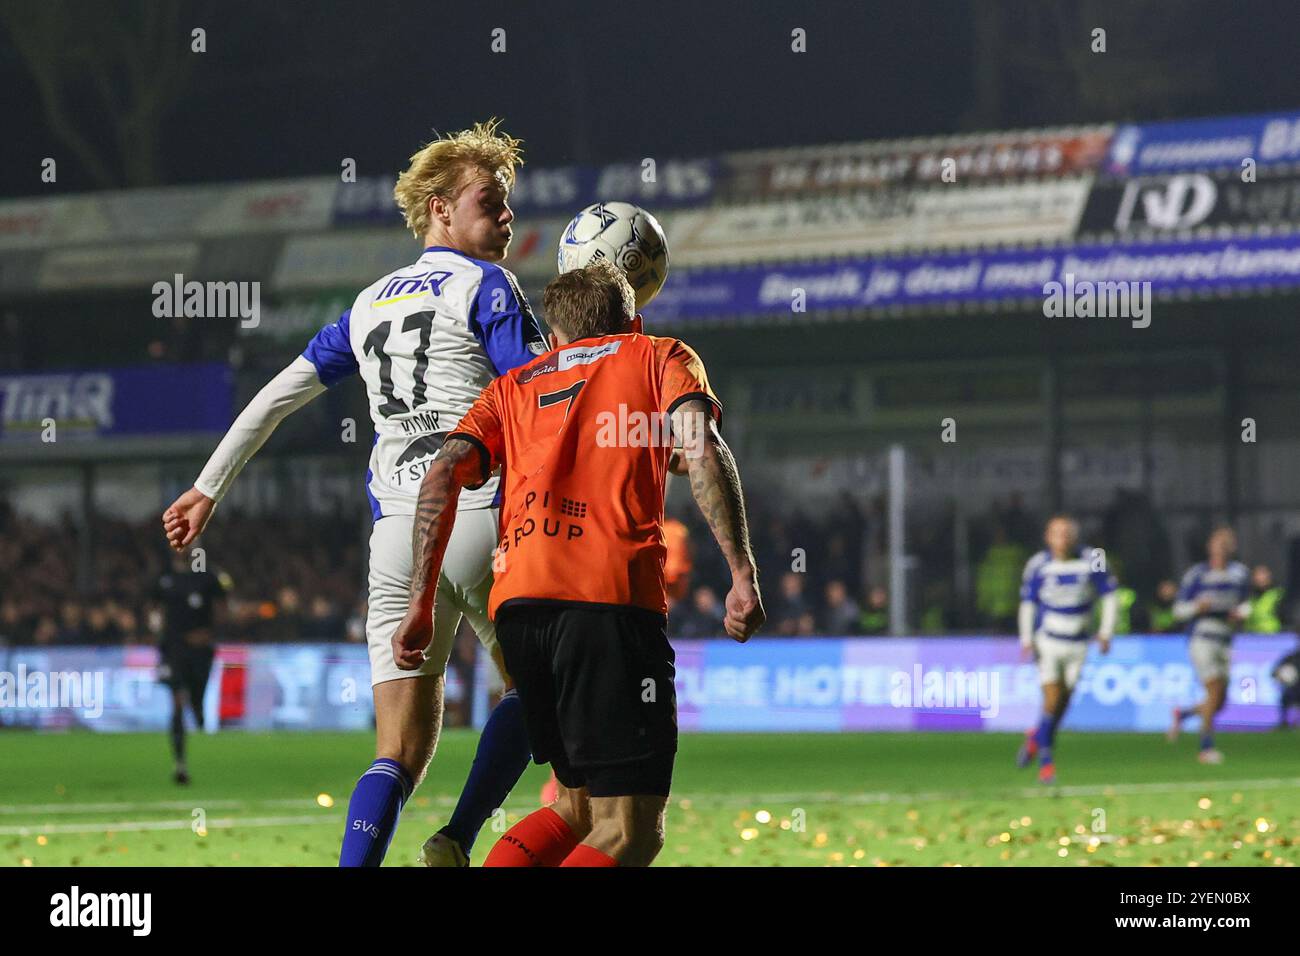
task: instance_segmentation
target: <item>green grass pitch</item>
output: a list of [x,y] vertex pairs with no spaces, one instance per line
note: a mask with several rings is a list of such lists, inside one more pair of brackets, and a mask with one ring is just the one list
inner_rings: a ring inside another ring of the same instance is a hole
[[[1220,735],[1225,764],[1204,767],[1194,760],[1195,737],[1172,744],[1150,735],[1075,734],[1064,731],[1058,741],[1058,786],[1045,788],[1013,765],[1016,737],[974,734],[684,735],[660,865],[1295,865],[1300,859],[1300,739],[1292,733]],[[0,733],[0,862],[7,865],[334,865],[350,788],[371,757],[370,734],[223,734],[190,737],[191,787],[179,788],[170,781],[168,745],[163,735],[30,734]],[[408,804],[386,865],[413,865],[422,840],[447,819],[478,739],[471,731],[447,732],[428,778]],[[503,809],[509,823],[533,808],[546,771],[532,766]],[[473,853],[477,865],[496,836],[490,820]]]

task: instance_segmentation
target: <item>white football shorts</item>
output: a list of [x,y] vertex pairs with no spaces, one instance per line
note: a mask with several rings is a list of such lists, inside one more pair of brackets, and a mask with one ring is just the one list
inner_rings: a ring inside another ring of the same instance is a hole
[[423,666],[415,670],[400,670],[394,662],[390,640],[409,609],[413,557],[412,538],[414,515],[383,516],[374,524],[370,540],[370,550],[366,631],[373,685],[401,678],[444,673],[462,616],[467,617],[485,649],[496,655],[495,627],[487,615],[488,600],[493,580],[492,558],[498,535],[498,508],[485,508],[458,511],[445,555],[435,599],[434,632]]
[[1088,640],[1069,640],[1041,634],[1036,637],[1036,645],[1040,680],[1040,684],[1060,683],[1068,690],[1072,690],[1077,683],[1088,652]]
[[1192,663],[1199,680],[1203,684],[1210,680],[1219,679],[1225,680],[1229,677],[1231,660],[1231,646],[1229,642],[1206,637],[1192,637],[1189,642],[1189,650]]

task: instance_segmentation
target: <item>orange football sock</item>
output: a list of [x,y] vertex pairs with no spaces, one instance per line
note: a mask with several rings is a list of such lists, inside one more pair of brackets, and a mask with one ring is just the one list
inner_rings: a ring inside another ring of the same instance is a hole
[[549,807],[543,807],[525,817],[507,831],[493,847],[484,861],[484,867],[555,867],[561,865],[578,843],[577,837],[562,817]]
[[594,847],[584,844],[577,844],[560,865],[564,867],[615,867],[619,865],[616,860]]

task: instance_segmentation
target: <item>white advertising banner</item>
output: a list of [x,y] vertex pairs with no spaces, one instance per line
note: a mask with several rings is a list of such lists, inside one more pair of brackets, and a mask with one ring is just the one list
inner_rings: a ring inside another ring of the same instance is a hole
[[698,266],[833,256],[861,255],[915,248],[932,249],[1004,243],[1049,242],[1066,240],[1074,234],[1091,186],[1091,176],[1068,179],[979,186],[944,185],[906,190],[880,190],[844,196],[784,200],[676,213],[668,236],[675,265]]
[[37,287],[43,290],[59,290],[139,286],[147,288],[160,281],[170,282],[175,275],[191,272],[199,257],[199,245],[195,242],[169,242],[90,246],[58,250],[47,253],[42,260],[37,277]]

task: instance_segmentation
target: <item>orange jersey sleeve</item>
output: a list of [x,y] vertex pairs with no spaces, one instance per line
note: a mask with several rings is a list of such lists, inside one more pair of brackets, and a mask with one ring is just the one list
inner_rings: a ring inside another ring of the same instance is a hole
[[670,338],[652,338],[660,365],[660,391],[664,406],[663,411],[670,415],[680,403],[693,398],[704,398],[712,406],[715,420],[721,421],[721,407],[709,384],[704,366],[697,353],[683,342]]
[[461,438],[476,446],[482,459],[481,477],[477,485],[467,486],[471,490],[482,486],[488,479],[492,471],[501,464],[504,456],[504,434],[499,409],[499,396],[495,388],[498,378],[488,385],[447,438]]
[[679,342],[631,333],[580,340],[557,349],[495,380],[453,433],[481,443],[485,466],[503,464],[504,492],[495,579],[489,606],[491,616],[507,601],[555,601],[640,607],[662,613],[666,611],[663,494],[673,439],[668,411],[690,397],[704,397],[720,410],[697,355]]

